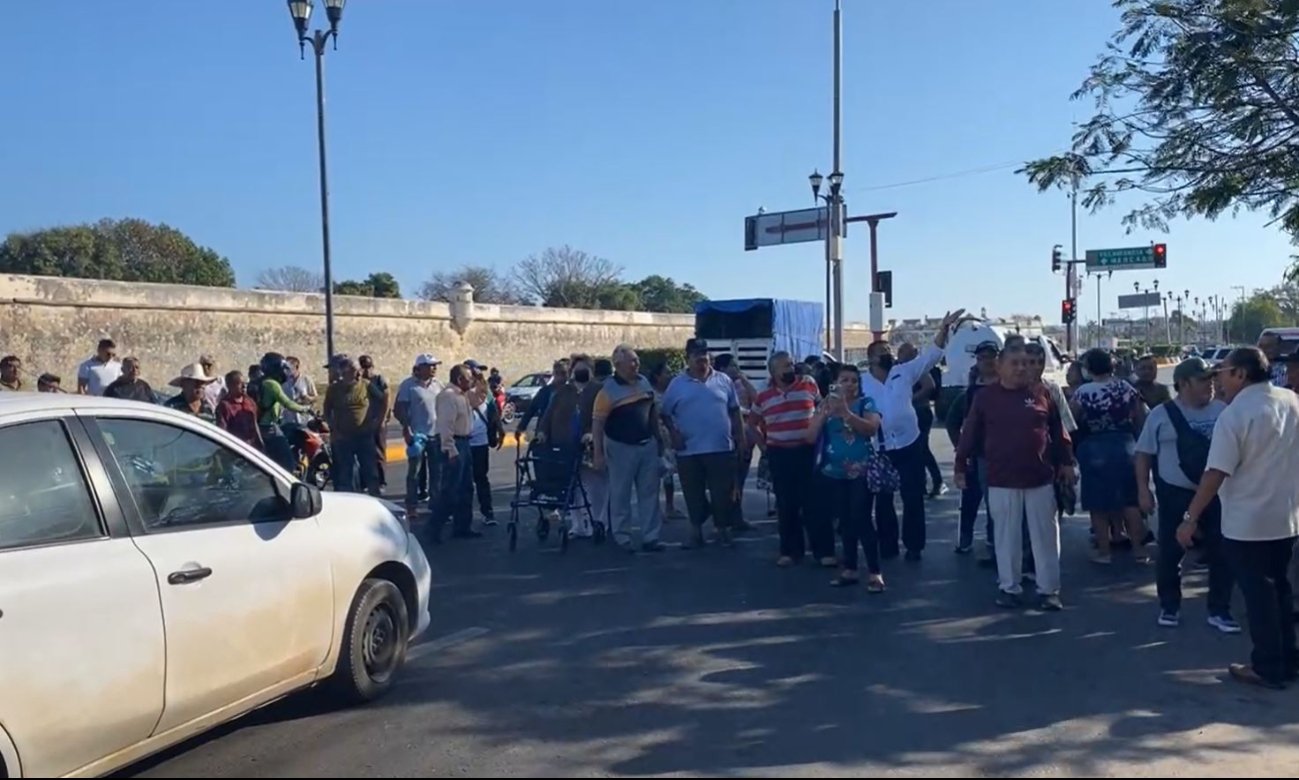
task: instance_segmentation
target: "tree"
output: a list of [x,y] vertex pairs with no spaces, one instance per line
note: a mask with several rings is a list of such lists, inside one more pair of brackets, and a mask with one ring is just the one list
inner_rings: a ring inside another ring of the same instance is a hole
[[228,260],[209,248],[200,246],[184,234],[165,224],[155,225],[139,219],[128,218],[120,220],[104,219],[96,223],[55,227],[28,233],[11,233],[0,246],[0,272],[135,282],[182,284],[233,288],[236,278]]
[[694,305],[708,298],[689,284],[677,285],[672,278],[655,274],[629,285],[637,291],[641,308],[646,311],[668,313],[694,313]]
[[603,302],[627,302],[627,296],[614,289],[623,285],[620,279],[621,269],[609,260],[565,245],[558,248],[548,248],[538,255],[530,256],[519,263],[516,270],[517,282],[524,299],[544,306],[589,309],[600,308]]
[[1293,237],[1299,237],[1299,157],[1294,154],[1299,127],[1299,2],[1290,0],[1114,0],[1122,15],[1122,25],[1073,97],[1092,97],[1097,113],[1075,133],[1071,152],[1027,163],[1020,172],[1040,188],[1079,185],[1083,203],[1094,211],[1113,203],[1119,193],[1139,191],[1150,199],[1122,219],[1127,228],[1165,229],[1173,216],[1214,218],[1226,212],[1263,209]]
[[334,283],[334,294],[341,295],[395,299],[401,297],[399,284],[392,274],[385,272],[371,273],[364,281],[346,280]]
[[453,272],[438,272],[422,285],[419,295],[423,300],[447,302],[451,300],[454,289],[461,282],[468,282],[474,289],[473,297],[476,302],[507,305],[525,303],[524,299],[512,278],[498,273],[494,268],[487,266],[466,265]]
[[291,292],[312,293],[321,292],[324,288],[323,274],[297,266],[289,266],[266,269],[259,273],[256,284],[257,289]]
[[1243,302],[1237,302],[1234,306],[1228,324],[1228,331],[1232,339],[1239,338],[1242,343],[1255,343],[1264,328],[1281,326],[1285,323],[1285,317],[1274,299],[1267,292],[1259,291]]

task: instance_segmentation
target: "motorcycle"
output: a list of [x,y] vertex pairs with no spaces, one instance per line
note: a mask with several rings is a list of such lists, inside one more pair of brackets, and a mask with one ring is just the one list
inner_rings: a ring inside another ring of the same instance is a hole
[[323,490],[331,481],[332,453],[328,426],[320,416],[314,414],[305,425],[287,424],[282,426],[294,457],[295,475],[305,482]]

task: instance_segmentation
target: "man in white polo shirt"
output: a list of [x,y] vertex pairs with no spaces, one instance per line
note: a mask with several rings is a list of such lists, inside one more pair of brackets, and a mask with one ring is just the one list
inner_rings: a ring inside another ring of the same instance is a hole
[[112,339],[104,338],[98,344],[96,354],[85,361],[78,367],[78,393],[103,397],[105,389],[122,375],[122,363],[116,359],[116,345]]
[[[921,432],[913,401],[913,388],[942,358],[951,331],[963,321],[964,308],[945,315],[936,333],[934,344],[926,348],[916,358],[905,363],[897,363],[890,344],[879,340],[868,348],[869,371],[862,373],[862,395],[873,399],[882,419],[882,437],[885,450],[899,473],[903,512],[901,538],[907,549],[907,561],[919,561],[926,542],[925,486],[926,468],[925,448],[920,441]],[[878,527],[882,558],[896,558],[899,552],[899,535],[898,522],[891,495],[882,494],[877,506]]]
[[1296,638],[1288,569],[1299,532],[1299,443],[1299,399],[1294,392],[1273,386],[1268,360],[1258,348],[1246,347],[1233,350],[1217,369],[1229,405],[1220,415],[1214,429],[1206,470],[1177,534],[1180,543],[1189,549],[1197,533],[1199,522],[1216,494],[1221,500],[1223,547],[1245,600],[1253,651],[1250,664],[1231,664],[1230,675],[1240,682],[1278,690],[1299,678],[1299,648]]

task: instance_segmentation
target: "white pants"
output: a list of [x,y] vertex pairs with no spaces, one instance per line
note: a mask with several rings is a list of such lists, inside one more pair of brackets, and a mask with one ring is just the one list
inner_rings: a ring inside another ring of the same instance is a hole
[[1042,595],[1054,595],[1060,592],[1060,532],[1056,517],[1055,486],[1048,484],[1037,488],[1019,489],[988,487],[988,500],[994,526],[994,535],[1000,588],[1003,592],[1018,594],[1022,592],[1023,520],[1026,517],[1036,569],[1037,589]]
[[[583,465],[581,472],[581,477],[591,508],[591,519],[604,526],[605,530],[609,531],[609,483],[607,471],[598,471]],[[592,534],[591,523],[585,510],[573,510],[569,515],[575,535],[584,537]]]

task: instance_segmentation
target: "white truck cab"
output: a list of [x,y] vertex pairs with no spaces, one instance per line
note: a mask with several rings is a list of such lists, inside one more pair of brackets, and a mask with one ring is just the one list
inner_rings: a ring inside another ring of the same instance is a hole
[[[985,342],[995,343],[999,349],[1005,345],[1007,337],[1015,335],[1015,331],[980,320],[974,320],[962,324],[951,336],[945,351],[945,367],[939,408],[941,414],[953,398],[964,392],[968,384],[970,373],[975,364],[975,349]],[[1065,383],[1068,360],[1054,340],[1042,334],[1028,334],[1023,334],[1027,341],[1040,344],[1045,349],[1046,361],[1044,378],[1061,384]]]

